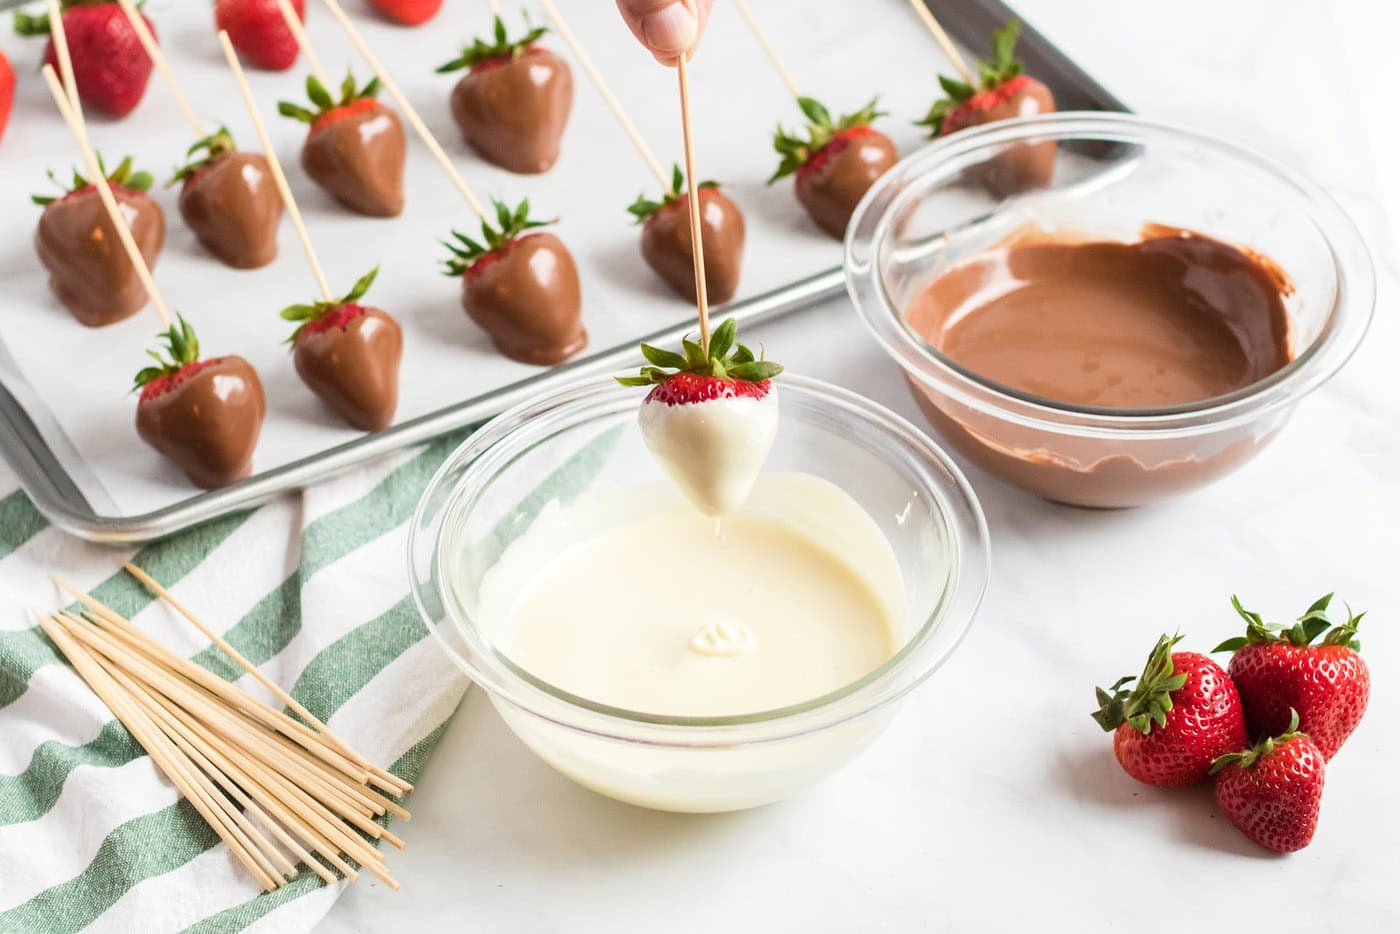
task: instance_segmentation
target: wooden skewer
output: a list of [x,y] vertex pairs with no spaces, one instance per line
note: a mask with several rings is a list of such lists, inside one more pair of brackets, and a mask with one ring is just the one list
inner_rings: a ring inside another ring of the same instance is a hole
[[975,76],[962,56],[932,12],[923,0],[909,0],[910,4],[941,49],[966,83],[975,87],[977,83]]
[[76,83],[59,0],[47,0],[47,6],[52,42],[54,46],[61,76],[74,112],[83,120],[83,111]]
[[707,292],[698,185],[695,162],[687,65],[687,53],[679,56],[677,61],[686,171],[688,208],[696,289],[701,348],[708,356],[710,335]]
[[[300,241],[305,255],[323,299],[328,302],[335,300],[314,248],[302,216],[293,196],[276,152],[260,115],[245,74],[226,31],[220,30],[219,37],[225,57],[237,83],[259,139],[284,206]],[[128,563],[127,569],[140,579],[145,574]],[[254,675],[262,682],[261,675]],[[120,0],[126,4],[130,0]],[[197,624],[202,631],[202,624]]]
[[346,35],[375,73],[383,86],[393,98],[405,117],[471,209],[481,220],[489,220],[484,207],[466,183],[446,153],[413,107],[364,40],[336,0],[325,0],[325,5],[340,24]]
[[197,139],[206,138],[202,125],[191,104],[143,17],[130,0],[117,0],[130,23],[141,45],[161,73]]
[[132,732],[157,765],[180,789],[185,796],[266,890],[273,890],[277,885],[237,838],[233,837],[183,771],[172,769],[166,752],[157,738],[155,729],[116,683],[109,678],[93,657],[80,647],[57,617],[40,618],[40,624],[46,633],[64,652],[87,683]]
[[746,0],[733,0],[734,5],[746,22],[750,30],[791,94],[795,99],[802,96],[799,88],[792,74],[781,59],[767,34],[754,16]]
[[312,73],[323,86],[330,90],[331,86],[326,72],[319,58],[312,47],[307,36],[302,22],[289,0],[275,0],[285,22],[300,50],[306,58]]
[[556,32],[568,46],[584,71],[589,77],[626,134],[662,187],[663,191],[669,192],[671,181],[634,124],[624,111],[619,100],[614,95],[551,0],[540,0],[541,5],[550,19]]
[[78,144],[89,173],[124,249],[164,326],[168,329],[172,326],[171,316],[154,282],[150,270],[135,241],[128,224],[118,205],[89,142],[81,116],[74,109],[51,66],[45,64],[43,73],[56,105],[66,121]]
[[128,562],[124,566],[125,570],[174,609],[245,671],[318,732],[319,738],[331,745],[342,754],[368,771],[372,776],[377,775],[394,789],[402,789],[399,795],[412,790],[412,785],[365,761],[352,749],[332,734],[324,723],[279,686],[260,672],[253,664],[173,596],[168,590],[138,566]]
[[488,0],[488,6],[490,14],[493,19],[499,16],[500,11],[499,6],[499,0]]

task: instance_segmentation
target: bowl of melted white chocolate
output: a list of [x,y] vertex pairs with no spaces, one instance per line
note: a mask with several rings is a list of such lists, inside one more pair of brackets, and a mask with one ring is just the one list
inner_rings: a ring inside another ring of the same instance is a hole
[[[415,595],[425,622],[448,654],[489,696],[502,718],[527,746],[558,771],[600,793],[644,807],[707,813],[753,807],[783,798],[845,765],[882,732],[902,697],[946,661],[970,626],[986,584],[989,564],[986,526],[979,505],[959,470],[922,432],[872,402],[831,386],[782,373],[756,397],[743,391],[658,410],[665,372],[651,366],[652,392],[593,378],[503,414],[463,444],[431,482],[413,525],[410,559]],[[737,374],[763,375],[729,347],[726,362]]]

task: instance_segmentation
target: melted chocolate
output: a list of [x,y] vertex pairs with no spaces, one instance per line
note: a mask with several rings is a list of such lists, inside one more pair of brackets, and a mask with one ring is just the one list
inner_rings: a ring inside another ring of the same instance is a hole
[[265,157],[260,154],[235,152],[199,169],[185,181],[179,197],[180,212],[200,241],[213,255],[231,267],[242,269],[259,268],[272,262],[277,256],[277,231],[284,207]]
[[573,98],[573,79],[568,65],[552,51],[533,45],[518,56],[505,60],[489,60],[474,67],[455,87],[451,96],[451,111],[467,143],[489,161],[514,173],[533,174],[547,172],[558,159],[561,138],[570,114]]
[[403,342],[402,328],[392,316],[377,308],[365,307],[363,312],[344,324],[313,330],[314,324],[301,330],[295,343],[294,358],[296,370],[308,387],[353,427],[366,431],[381,430],[392,423],[398,401],[399,371]]
[[352,210],[372,217],[392,217],[401,214],[404,205],[403,182],[406,146],[404,132],[398,115],[381,104],[311,128],[302,150],[302,167],[317,184]]
[[882,134],[868,128],[863,132],[838,139],[819,152],[808,164],[798,169],[795,184],[797,197],[814,221],[826,232],[837,239],[844,238],[848,222],[858,203],[870,186],[898,161],[898,154],[892,142]]
[[[745,236],[745,223],[742,213],[734,202],[717,189],[702,189],[700,195],[701,218],[707,294],[710,302],[720,304],[729,301],[738,289]],[[682,197],[661,207],[647,219],[642,229],[641,250],[645,261],[682,296],[693,302],[696,294],[687,197]]]
[[[35,238],[38,256],[50,275],[50,285],[54,293],[82,324],[91,327],[105,326],[130,317],[146,305],[148,296],[129,260],[96,189],[89,187],[48,204],[41,216]],[[126,219],[136,243],[148,266],[154,267],[165,241],[165,218],[160,206],[143,192],[112,185],[113,194]]]
[[[1047,187],[1052,180],[1056,159],[1057,145],[1053,139],[1036,143],[1016,143],[969,170],[969,176],[995,196],[1006,197],[1025,190]],[[1015,90],[990,107],[970,111],[952,131],[1014,118],[1055,112],[1055,102],[1052,94],[1045,84],[1025,76],[1015,80]]]
[[577,270],[569,250],[551,233],[537,233],[518,238],[500,250],[478,260],[463,276],[463,305],[470,318],[490,335],[498,349],[509,358],[528,364],[551,365],[562,362],[587,346],[587,334],[581,322],[581,300]]
[[[1285,367],[1292,357],[1285,297],[1293,290],[1285,275],[1267,259],[1199,234],[1150,224],[1139,242],[1075,241],[1025,233],[940,275],[908,307],[908,324],[953,362],[1004,390],[1055,403],[1106,408],[1153,409],[1197,403],[1242,389]],[[917,386],[916,397],[938,430],[973,461],[1014,484],[1056,501],[1107,507],[1138,505],[1205,482],[1237,466],[1272,436],[1235,432],[1189,438],[1084,437],[1016,424]]]
[[230,356],[207,361],[189,376],[159,395],[139,400],[135,424],[141,438],[185,471],[192,483],[204,489],[220,488],[250,475],[253,456],[266,408],[263,388],[255,369],[242,357]]

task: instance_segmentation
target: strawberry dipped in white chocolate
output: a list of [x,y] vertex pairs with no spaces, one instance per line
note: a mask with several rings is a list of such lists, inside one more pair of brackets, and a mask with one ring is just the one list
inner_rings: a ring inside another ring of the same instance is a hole
[[684,339],[684,355],[644,344],[641,351],[651,365],[642,368],[640,376],[619,378],[623,385],[653,387],[640,407],[639,422],[645,442],[670,478],[699,511],[717,517],[738,508],[748,497],[772,446],[778,425],[778,398],[770,380],[783,371],[778,364],[758,358],[736,339],[738,323],[730,318],[713,332],[707,354],[698,343]]

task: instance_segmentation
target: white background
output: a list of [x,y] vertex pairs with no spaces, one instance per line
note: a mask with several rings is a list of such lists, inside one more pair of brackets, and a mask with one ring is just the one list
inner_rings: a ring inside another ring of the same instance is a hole
[[[1340,378],[1302,406],[1290,428],[1256,462],[1206,491],[1150,509],[1095,513],[1045,504],[970,471],[988,514],[994,545],[993,585],[970,638],[948,666],[916,694],[890,733],[852,768],[797,799],[750,813],[698,818],[645,812],[595,796],[553,773],[516,742],[478,693],[472,692],[418,785],[412,822],[398,829],[410,847],[389,857],[403,892],[360,882],[342,897],[320,930],[661,931],[1191,930],[1199,927],[1341,932],[1395,930],[1400,923],[1400,809],[1394,805],[1400,604],[1400,393],[1395,250],[1381,205],[1399,220],[1393,63],[1400,51],[1400,13],[1390,0],[1127,3],[1104,0],[1020,0],[1024,15],[1142,113],[1257,145],[1329,186],[1355,216],[1372,244],[1381,274],[1381,302],[1368,343]],[[1201,650],[1238,628],[1225,601],[1233,591],[1274,618],[1294,614],[1331,589],[1371,613],[1362,634],[1375,682],[1369,716],[1329,769],[1320,827],[1311,848],[1286,858],[1267,856],[1237,834],[1217,812],[1208,788],[1164,793],[1136,784],[1119,771],[1105,736],[1089,721],[1093,686],[1138,668],[1156,633],[1180,627]],[[900,382],[841,301],[760,334],[794,368],[851,386],[917,418]],[[779,35],[787,43],[803,28],[794,20]]]

